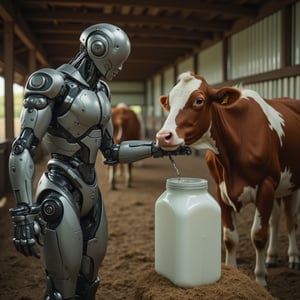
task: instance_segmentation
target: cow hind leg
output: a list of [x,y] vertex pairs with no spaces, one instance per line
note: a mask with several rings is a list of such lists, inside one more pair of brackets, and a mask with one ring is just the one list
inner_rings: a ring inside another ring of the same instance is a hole
[[256,253],[256,260],[254,273],[256,277],[256,281],[261,285],[263,286],[267,286],[267,280],[266,282],[267,274],[267,270],[265,264],[265,256],[264,252],[267,241],[267,236],[268,235],[263,232],[264,231],[261,226],[261,218],[260,214],[256,208],[254,219],[254,221],[251,230],[251,239],[255,249]]
[[270,217],[273,209],[274,203],[274,192],[275,190],[274,185],[274,181],[270,178],[266,178],[259,187],[258,189],[256,201],[256,209],[255,213],[254,220],[251,231],[251,239],[256,251],[256,260],[255,271],[256,281],[263,286],[267,287],[267,270],[265,264],[265,249],[267,244],[268,238],[268,233]]
[[269,223],[270,225],[269,243],[267,251],[266,262],[266,266],[269,268],[273,268],[277,266],[278,250],[278,234],[280,215],[280,205],[281,199],[277,199],[275,200],[273,208]]
[[294,269],[300,269],[299,252],[297,246],[296,240],[297,220],[297,211],[298,191],[291,196],[283,199],[284,205],[284,210],[286,222],[286,226],[288,235],[288,240],[289,244],[288,248],[289,264],[289,268]]

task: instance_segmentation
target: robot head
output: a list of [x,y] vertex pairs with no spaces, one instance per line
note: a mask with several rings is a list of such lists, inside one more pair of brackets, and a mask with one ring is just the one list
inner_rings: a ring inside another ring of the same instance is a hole
[[86,48],[89,56],[103,77],[104,76],[109,81],[113,79],[121,70],[124,63],[128,57],[130,53],[131,48],[129,39],[127,35],[123,30],[116,26],[109,24],[105,23],[101,23],[89,27],[83,31],[80,37],[80,41]]

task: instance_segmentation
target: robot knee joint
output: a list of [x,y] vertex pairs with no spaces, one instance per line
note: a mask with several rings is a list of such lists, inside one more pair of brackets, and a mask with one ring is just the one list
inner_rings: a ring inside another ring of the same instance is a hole
[[50,193],[43,201],[41,207],[41,211],[43,219],[46,221],[49,228],[54,229],[59,225],[63,216],[63,211],[64,211],[62,202],[59,198],[59,194],[54,193]]

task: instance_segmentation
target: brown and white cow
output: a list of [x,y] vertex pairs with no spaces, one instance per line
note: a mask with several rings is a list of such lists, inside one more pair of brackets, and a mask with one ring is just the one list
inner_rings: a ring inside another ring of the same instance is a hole
[[[296,243],[296,212],[297,200],[295,194],[300,185],[300,166],[299,162],[300,144],[300,101],[284,98],[265,100],[256,92],[252,90],[241,90],[230,87],[215,89],[207,83],[203,77],[189,72],[180,75],[178,83],[173,87],[168,96],[161,96],[160,101],[163,108],[169,113],[162,128],[157,134],[157,144],[166,150],[174,149],[181,145],[190,145],[195,148],[208,150],[206,156],[208,167],[216,183],[217,193],[217,199],[221,207],[223,228],[223,237],[226,248],[226,263],[236,266],[236,251],[239,238],[236,223],[236,214],[244,206],[249,203],[255,203],[256,209],[251,234],[251,238],[256,251],[256,262],[255,271],[256,279],[261,285],[266,286],[265,250],[268,237],[268,226],[275,198],[282,198],[284,203],[289,239],[289,267],[294,268],[299,268],[298,250]],[[273,265],[277,253],[276,242],[277,219],[276,214],[278,206],[274,204],[274,212],[271,224],[271,231],[272,237],[268,248],[266,262]]]
[[[141,123],[138,117],[135,112],[126,105],[121,103],[112,109],[112,120],[114,132],[113,136],[114,142],[118,144],[123,141],[132,140],[137,140],[141,139]],[[132,179],[132,163],[126,164],[109,166],[109,183],[112,190],[116,190],[116,172],[118,166],[124,172],[125,180],[125,187],[131,187]]]

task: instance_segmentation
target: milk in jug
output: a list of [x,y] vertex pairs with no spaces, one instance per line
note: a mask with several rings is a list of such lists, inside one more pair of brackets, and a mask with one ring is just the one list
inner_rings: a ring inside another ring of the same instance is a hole
[[167,179],[166,186],[166,190],[157,200],[155,206],[155,271],[167,278],[176,285],[183,287],[193,287],[216,282],[221,277],[221,212],[220,207],[216,201],[208,192],[207,180],[198,178],[180,177]]

